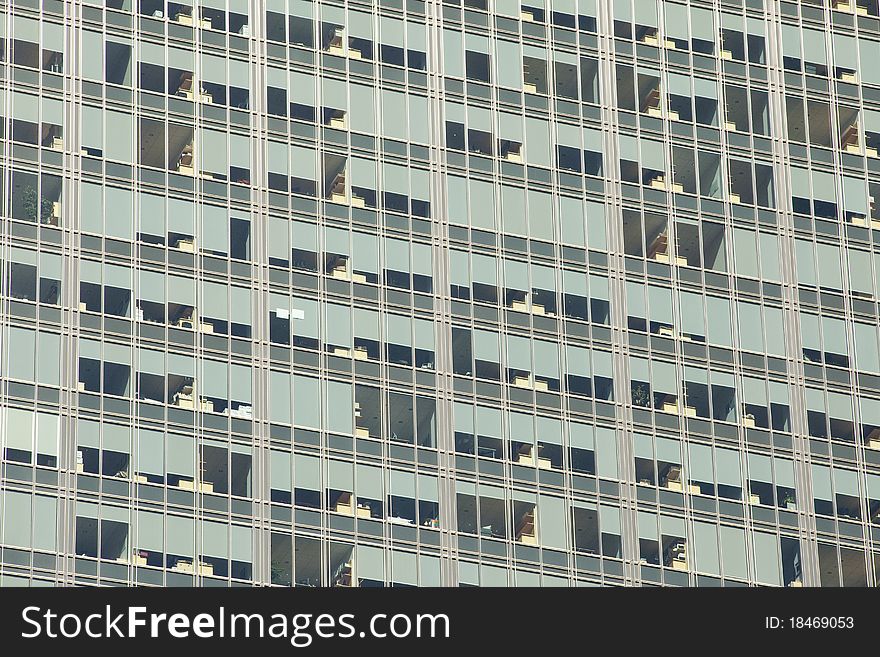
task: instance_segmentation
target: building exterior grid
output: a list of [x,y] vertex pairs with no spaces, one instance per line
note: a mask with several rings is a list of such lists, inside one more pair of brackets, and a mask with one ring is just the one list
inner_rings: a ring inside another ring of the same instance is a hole
[[398,0],[331,2],[300,0],[20,0],[0,2],[0,200],[0,585],[351,586],[875,586],[880,579],[880,359],[878,322],[880,211],[880,7],[877,0]]

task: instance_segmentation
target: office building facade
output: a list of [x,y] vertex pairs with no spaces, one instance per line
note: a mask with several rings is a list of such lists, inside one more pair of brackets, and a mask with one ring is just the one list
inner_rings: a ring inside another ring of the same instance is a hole
[[880,363],[877,311],[880,168],[880,11],[877,0],[398,0],[331,2],[300,0],[8,0],[2,3],[2,166],[0,354],[0,581],[3,585],[558,586],[874,586],[880,576]]

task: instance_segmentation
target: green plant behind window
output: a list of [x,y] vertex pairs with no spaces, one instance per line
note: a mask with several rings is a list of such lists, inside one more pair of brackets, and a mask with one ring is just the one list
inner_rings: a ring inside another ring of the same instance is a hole
[[[33,221],[37,221],[38,196],[37,190],[32,186],[27,186],[22,193],[22,206],[26,219]],[[53,205],[51,201],[44,198],[39,202],[40,216],[40,221],[47,224],[52,216]]]

